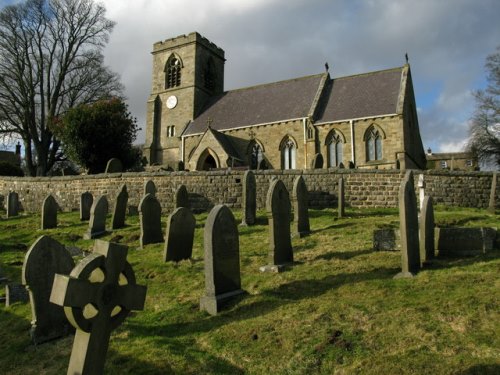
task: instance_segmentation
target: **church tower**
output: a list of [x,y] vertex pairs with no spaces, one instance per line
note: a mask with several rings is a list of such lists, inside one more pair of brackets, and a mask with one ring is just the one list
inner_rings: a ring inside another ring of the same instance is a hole
[[181,159],[180,151],[181,145],[181,135],[188,123],[198,115],[209,98],[223,93],[224,77],[224,51],[196,32],[184,35],[153,44],[153,58],[152,87],[151,94],[147,103],[146,138],[144,149],[144,154],[150,164],[166,165],[175,166]]

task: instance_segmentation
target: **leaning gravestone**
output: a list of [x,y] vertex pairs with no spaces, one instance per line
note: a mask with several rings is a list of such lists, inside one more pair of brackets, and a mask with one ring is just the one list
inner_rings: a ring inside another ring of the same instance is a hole
[[289,195],[283,181],[276,179],[271,182],[267,195],[266,202],[266,208],[269,224],[269,241],[270,245],[269,258],[269,264],[260,268],[261,272],[280,272],[284,268],[285,264],[293,262],[293,249],[291,244],[290,225],[290,218],[291,216]]
[[185,185],[181,185],[176,189],[175,194],[175,208],[184,207],[189,209],[190,208],[188,191]]
[[298,176],[295,180],[293,185],[292,196],[293,205],[294,213],[294,220],[293,224],[294,230],[294,234],[300,238],[310,233],[310,226],[308,210],[308,194],[307,187],[304,180],[302,176]]
[[420,269],[420,260],[419,237],[418,220],[417,205],[413,181],[413,173],[408,170],[401,184],[399,191],[399,209],[400,225],[401,247],[402,271],[393,278],[402,278],[414,276]]
[[[97,240],[94,247],[94,252],[85,258],[73,269],[69,275],[57,274],[54,279],[50,301],[56,305],[63,306],[67,318],[76,329],[76,331],[67,374],[102,374],[109,345],[111,331],[120,326],[132,310],[143,310],[146,294],[146,287],[136,284],[135,274],[131,266],[126,259],[128,250],[127,246]],[[93,316],[89,317],[85,312],[87,306],[93,306]]]
[[205,295],[200,298],[200,310],[204,310],[212,315],[216,315],[220,310],[222,306],[235,296],[245,293],[241,288],[239,245],[239,238],[238,231],[234,216],[229,208],[224,205],[216,205],[211,211],[207,219],[204,231],[204,239],[205,287]]
[[164,256],[164,261],[172,261],[177,262],[182,260],[191,258],[193,245],[196,220],[191,211],[185,207],[179,207],[168,217],[165,241]]
[[44,200],[42,205],[41,228],[42,230],[46,229],[57,228],[57,217],[58,205],[54,197],[50,193]]
[[111,158],[107,163],[105,171],[105,173],[118,173],[123,171],[123,166],[122,162],[118,159],[116,158]]
[[139,205],[140,224],[141,228],[140,241],[140,248],[143,248],[147,244],[163,242],[163,236],[161,228],[161,205],[154,195],[150,194],[146,194],[142,199]]
[[428,196],[425,196],[422,202],[422,206],[419,221],[419,230],[420,236],[419,240],[420,250],[420,254],[421,266],[430,261],[434,258],[435,246],[435,238],[434,233],[435,225],[434,221],[433,202],[432,197]]
[[154,196],[156,195],[156,187],[153,181],[152,180],[148,180],[144,185],[144,196],[148,194],[150,194]]
[[72,329],[65,316],[63,308],[53,304],[49,301],[54,279],[56,273],[69,273],[75,265],[73,259],[64,246],[57,241],[47,236],[40,236],[33,244],[25,255],[22,271],[22,282],[28,290],[32,309],[32,323],[30,334],[34,345],[44,342],[66,335],[73,330]]
[[342,176],[340,179],[339,177],[338,188],[338,217],[341,218],[345,216],[345,191],[344,180]]
[[19,198],[18,193],[12,191],[8,193],[7,198],[7,206],[6,210],[7,218],[18,216],[19,206]]
[[93,202],[93,197],[91,193],[87,191],[87,192],[82,193],[80,197],[80,219],[81,221],[85,221],[90,219],[90,212]]
[[497,172],[494,172],[492,176],[492,182],[491,186],[489,203],[488,207],[488,211],[492,213],[495,213],[496,207],[496,200],[497,180]]
[[106,218],[108,211],[108,202],[106,196],[102,195],[102,196],[97,197],[92,206],[89,224],[89,228],[82,238],[87,239],[93,239],[99,236],[104,234],[106,231]]
[[128,195],[127,188],[124,183],[121,187],[119,192],[116,198],[112,216],[112,222],[111,229],[115,230],[121,228],[125,226],[126,210],[127,212]]
[[255,224],[256,218],[256,181],[254,173],[248,169],[243,176],[242,197],[243,217],[241,225],[245,226]]

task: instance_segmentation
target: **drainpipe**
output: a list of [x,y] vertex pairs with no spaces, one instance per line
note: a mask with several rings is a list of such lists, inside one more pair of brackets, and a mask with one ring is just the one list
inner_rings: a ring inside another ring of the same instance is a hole
[[185,145],[185,140],[184,136],[181,136],[181,160],[185,166],[185,149],[184,151]]
[[302,120],[303,122],[303,128],[304,146],[304,154],[305,152],[304,159],[304,169],[307,169],[307,118],[304,117]]
[[350,124],[351,142],[351,155],[352,161],[354,164],[355,166],[355,148],[354,129],[354,121],[352,120],[350,120]]

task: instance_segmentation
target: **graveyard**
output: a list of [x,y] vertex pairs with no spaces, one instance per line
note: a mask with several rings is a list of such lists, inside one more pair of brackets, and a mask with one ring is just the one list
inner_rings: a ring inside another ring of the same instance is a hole
[[[399,251],[373,251],[373,233],[375,229],[400,228],[398,208],[360,208],[346,207],[342,216],[333,208],[309,209],[309,233],[300,236],[293,220],[290,221],[293,262],[284,264],[280,272],[261,272],[259,268],[270,264],[269,251],[270,245],[268,215],[265,209],[258,210],[255,219],[249,219],[243,209],[231,209],[235,224],[254,221],[253,225],[237,225],[241,290],[215,315],[200,310],[200,300],[206,292],[204,247],[207,240],[205,225],[211,220],[209,212],[197,213],[191,259],[175,262],[167,261],[165,241],[145,243],[141,237],[141,211],[126,217],[124,226],[111,230],[113,219],[110,211],[106,218],[106,231],[98,239],[128,246],[127,259],[134,271],[137,284],[148,288],[142,311],[133,311],[111,334],[104,370],[105,374],[386,374],[498,374],[500,357],[499,280],[500,261],[497,235],[496,250],[466,256],[436,257],[411,278],[393,279],[401,270],[401,255]],[[36,345],[30,340],[31,314],[30,302],[16,302],[0,308],[0,373],[5,374],[60,374],[66,372],[74,338],[73,334]],[[57,228],[40,229],[41,213],[21,213],[17,216],[0,219],[0,276],[20,284],[25,253],[40,236],[45,235],[69,247],[76,264],[96,246],[93,238],[85,239],[90,223],[81,220],[78,211],[57,213]],[[450,207],[437,204],[434,208],[435,225],[442,228],[463,227],[467,228],[498,227],[498,215],[483,209]],[[168,212],[161,212],[161,233],[165,235]]]

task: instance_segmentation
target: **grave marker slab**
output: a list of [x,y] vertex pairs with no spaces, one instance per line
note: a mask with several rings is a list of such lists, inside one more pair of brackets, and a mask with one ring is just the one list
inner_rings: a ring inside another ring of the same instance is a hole
[[345,192],[344,179],[342,176],[340,179],[339,177],[338,188],[338,217],[341,218],[345,216]]
[[309,234],[310,232],[310,226],[308,210],[308,192],[307,187],[304,180],[302,176],[298,176],[294,181],[292,193],[292,198],[294,210],[294,220],[293,224],[294,230],[294,235],[298,236],[299,238]]
[[204,231],[204,239],[205,287],[205,295],[200,298],[200,310],[204,310],[212,315],[216,315],[220,310],[223,305],[236,296],[245,293],[241,288],[239,245],[239,238],[238,231],[234,216],[229,208],[224,205],[216,205],[211,211],[207,219]]
[[419,207],[420,211],[422,210],[425,197],[425,181],[424,176],[423,174],[419,174],[417,186],[419,190]]
[[25,286],[20,284],[10,283],[5,286],[5,306],[8,307],[17,302],[27,302],[29,298],[28,292]]
[[87,191],[87,192],[82,193],[80,197],[80,219],[81,221],[85,221],[90,219],[90,212],[93,202],[93,197],[91,193]]
[[135,275],[132,268],[126,259],[128,248],[125,246],[98,240],[95,244],[93,253],[82,260],[71,272],[69,276],[60,274],[55,276],[50,299],[52,303],[63,306],[68,319],[76,330],[67,374],[102,374],[109,345],[110,333],[121,324],[129,314],[131,310],[143,310],[146,294],[146,287],[136,284]]
[[112,159],[108,160],[105,171],[105,173],[119,173],[123,171],[123,165],[121,161],[117,158],[110,158]]
[[434,259],[435,247],[435,235],[434,237],[435,228],[433,206],[433,201],[431,196],[425,196],[422,202],[422,206],[419,221],[419,230],[420,236],[419,240],[420,250],[420,255],[421,265],[423,265]]
[[93,204],[91,208],[91,212],[89,224],[89,228],[82,238],[86,239],[93,239],[97,237],[106,233],[106,218],[108,211],[108,202],[106,196],[102,195],[97,197]]
[[50,193],[44,200],[42,205],[41,226],[41,230],[55,228],[57,227],[57,219],[58,205],[54,197]]
[[267,195],[266,202],[266,208],[269,224],[269,241],[270,245],[269,258],[269,264],[260,268],[261,272],[278,272],[282,271],[285,265],[293,262],[293,249],[291,244],[290,225],[291,212],[289,195],[283,181],[276,179],[271,182]]
[[163,242],[163,234],[161,228],[161,205],[154,195],[147,193],[142,199],[139,205],[139,211],[141,231],[140,238],[140,248],[143,248],[147,244]]
[[399,191],[399,207],[400,227],[401,247],[402,271],[393,278],[401,278],[412,277],[420,270],[420,258],[419,239],[418,220],[417,205],[413,181],[413,173],[408,170],[401,184]]
[[156,191],[157,191],[156,187],[153,181],[151,180],[149,180],[145,182],[144,187],[144,196],[148,194],[150,194],[154,196],[156,195]]
[[48,236],[45,235],[38,238],[32,245],[25,256],[22,271],[22,282],[28,290],[32,309],[32,318],[30,335],[34,345],[67,335],[72,329],[66,318],[62,307],[50,303],[50,297],[54,278],[56,273],[70,273],[74,266],[74,261],[70,254],[62,244]]
[[184,207],[189,209],[190,208],[189,197],[187,189],[185,185],[181,185],[176,189],[175,194],[175,208]]
[[127,211],[128,195],[127,188],[125,184],[123,184],[120,189],[120,191],[117,196],[115,202],[112,218],[112,224],[111,229],[115,230],[121,228],[125,226],[126,213]]
[[243,216],[241,225],[245,226],[255,224],[256,218],[256,181],[255,174],[249,170],[244,173],[243,177],[242,190],[242,198]]
[[18,193],[12,191],[7,194],[7,203],[6,212],[7,218],[18,216],[19,212],[19,198]]
[[191,211],[185,207],[179,207],[167,218],[167,226],[165,240],[164,257],[164,261],[172,261],[176,262],[191,258],[193,245],[196,220]]

